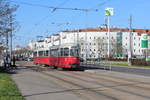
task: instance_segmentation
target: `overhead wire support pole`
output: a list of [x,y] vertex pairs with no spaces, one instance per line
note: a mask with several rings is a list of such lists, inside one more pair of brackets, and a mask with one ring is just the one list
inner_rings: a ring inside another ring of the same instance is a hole
[[107,39],[108,37],[107,41],[108,39],[108,44],[107,47],[108,45],[107,49],[108,47],[107,53],[108,59],[107,57],[109,64],[109,70],[112,70],[111,66],[111,62],[109,61],[110,57],[110,16],[107,16],[107,24],[108,32],[107,37],[108,35]]
[[[106,8],[105,11],[105,16],[107,16],[107,31],[108,29],[107,35],[107,39],[108,41],[107,44],[108,42],[107,47],[107,56],[108,62],[110,57],[110,16],[113,16],[114,14],[113,8]],[[111,71],[111,61],[110,63],[109,61],[110,68]]]
[[107,16],[107,24],[108,32],[107,37],[108,35],[107,39],[108,37],[107,41],[108,39],[108,44],[107,47],[108,45],[108,50],[107,55],[109,60],[110,54],[110,16]]
[[10,57],[11,59],[13,55],[12,52],[12,33],[13,35],[12,31],[13,33],[13,28],[12,23],[13,25],[12,20],[12,15],[10,15]]
[[88,44],[87,39],[88,26],[88,13],[89,11],[84,12],[86,13],[86,19],[87,17],[86,21],[86,25],[85,26],[87,29],[85,32],[85,61],[87,67],[87,64],[88,52],[87,48]]
[[132,16],[130,16],[129,21],[129,28],[130,26],[129,33],[129,41],[128,54],[128,65],[130,66],[131,65],[132,53]]
[[5,62],[6,60],[5,64],[6,66],[4,67],[7,67],[8,62],[8,58],[9,52],[8,53],[9,49],[9,41],[8,37],[9,39],[8,35],[8,31],[7,29],[6,36],[6,55]]

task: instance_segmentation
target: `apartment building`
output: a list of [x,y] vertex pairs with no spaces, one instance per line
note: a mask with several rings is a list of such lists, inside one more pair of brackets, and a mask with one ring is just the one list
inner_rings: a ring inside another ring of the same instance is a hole
[[[103,28],[101,29],[88,29],[70,30],[62,31],[58,34],[47,37],[43,40],[42,41],[30,42],[30,46],[33,46],[30,48],[34,49],[33,48],[37,50],[48,50],[50,46],[55,45],[59,45],[63,44],[72,43],[79,44],[80,46],[80,56],[83,58],[91,59],[96,58],[107,57],[108,45],[108,34],[107,29]],[[131,39],[131,43],[130,40],[130,34],[129,29],[117,28],[114,28],[110,29],[110,35],[109,39],[110,43],[110,56],[113,57],[127,57],[129,50],[129,43],[131,46],[131,51],[133,56],[135,57],[144,55],[144,49],[141,48],[141,34],[145,33],[148,34],[148,40],[150,39],[149,34],[150,34],[150,30],[140,29],[134,29],[132,30]],[[148,47],[148,51],[150,47],[150,44],[149,42]]]

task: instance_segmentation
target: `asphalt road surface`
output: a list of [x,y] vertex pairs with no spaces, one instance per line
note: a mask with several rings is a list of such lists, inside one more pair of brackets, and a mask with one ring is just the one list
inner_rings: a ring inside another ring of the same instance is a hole
[[[123,67],[117,67],[111,66],[111,72],[112,71],[120,72],[132,74],[141,75],[146,76],[150,76],[150,68],[137,68]],[[97,65],[83,65],[85,66],[81,66],[85,69],[92,69],[90,70],[95,69],[96,69],[99,70],[97,69],[102,70],[109,70],[110,68],[109,66]]]
[[140,75],[130,74],[111,71],[103,70],[96,70],[98,69],[93,70],[77,71],[60,71],[55,69],[36,66],[31,65],[26,63],[20,63],[18,68],[14,74],[12,75],[13,79],[14,79],[26,100],[150,100],[150,78],[146,76]]

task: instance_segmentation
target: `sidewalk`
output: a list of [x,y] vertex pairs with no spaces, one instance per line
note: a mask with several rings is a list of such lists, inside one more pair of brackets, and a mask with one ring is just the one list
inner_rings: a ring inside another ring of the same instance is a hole
[[24,96],[26,100],[81,100],[80,98],[75,95],[71,92],[68,92],[65,88],[61,88],[63,87],[57,85],[57,83],[54,83],[54,82],[49,79],[51,78],[47,78],[38,72],[35,72],[25,67],[18,67],[18,69],[17,74],[13,74],[12,76],[13,80],[14,80],[21,91],[22,95]]

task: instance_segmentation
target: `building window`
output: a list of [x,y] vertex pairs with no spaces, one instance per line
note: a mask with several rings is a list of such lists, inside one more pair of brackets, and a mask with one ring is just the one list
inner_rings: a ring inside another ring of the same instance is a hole
[[105,39],[104,36],[103,39]]
[[126,41],[128,39],[126,36]]
[[82,57],[84,57],[84,54],[82,54]]
[[134,53],[136,51],[134,48]]
[[134,43],[134,47],[136,44],[137,43]]
[[91,37],[90,38],[91,40]]
[[137,37],[134,37],[134,41],[136,38]]
[[96,39],[96,37],[93,38]]

